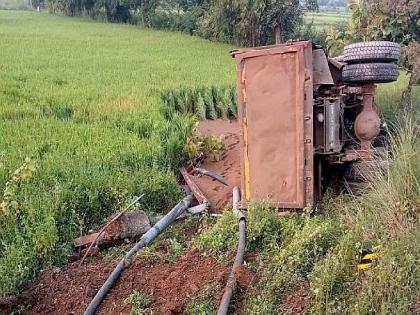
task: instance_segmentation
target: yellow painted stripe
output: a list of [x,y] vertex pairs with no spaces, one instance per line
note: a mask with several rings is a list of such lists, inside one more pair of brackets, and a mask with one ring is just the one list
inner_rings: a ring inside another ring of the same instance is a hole
[[357,268],[359,269],[357,270],[365,270],[371,268],[372,264],[370,263],[366,264],[358,264]]
[[247,151],[248,153],[248,134],[246,117],[245,116],[243,120],[244,140],[244,153],[243,151],[244,157],[244,171],[245,191],[245,198],[246,200],[250,200],[251,196],[250,183],[250,176],[249,161]]
[[369,253],[371,254],[367,254],[363,256],[362,255],[362,260],[373,260],[378,258],[378,254],[376,253]]

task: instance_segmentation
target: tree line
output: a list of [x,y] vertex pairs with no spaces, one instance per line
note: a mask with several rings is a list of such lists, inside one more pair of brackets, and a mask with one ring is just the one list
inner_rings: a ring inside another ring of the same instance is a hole
[[291,38],[298,25],[302,24],[302,14],[305,4],[301,5],[299,0],[37,0],[33,2],[34,7],[40,5],[45,7],[52,13],[61,13],[71,16],[86,16],[94,19],[117,23],[130,23],[160,29],[166,29],[185,32],[194,35],[198,35],[206,38],[224,41],[242,45],[250,46],[270,44],[274,42],[274,30],[279,26],[283,40]]

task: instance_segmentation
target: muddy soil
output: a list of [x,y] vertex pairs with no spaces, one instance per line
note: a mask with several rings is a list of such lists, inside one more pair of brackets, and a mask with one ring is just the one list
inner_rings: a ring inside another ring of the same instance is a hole
[[245,291],[254,283],[256,276],[249,268],[243,265],[238,267],[234,271],[237,283],[237,284],[240,290]]
[[[220,286],[227,278],[229,267],[222,264],[212,257],[202,257],[198,252],[191,252],[170,263],[160,262],[151,264],[143,261],[137,261],[125,271],[117,284],[107,296],[101,305],[98,314],[128,314],[132,306],[124,304],[125,299],[135,290],[149,294],[152,300],[151,304],[147,310],[156,312],[160,314],[182,314],[190,298],[212,285]],[[96,258],[90,258],[83,266],[79,267],[78,262],[71,263],[62,269],[52,269],[45,271],[41,274],[37,285],[25,291],[17,298],[21,304],[27,305],[23,314],[83,314],[85,309],[114,267],[116,263]]]
[[200,166],[223,176],[230,185],[226,186],[206,176],[199,177],[195,176],[193,178],[210,203],[211,209],[215,212],[220,212],[225,208],[231,206],[232,202],[232,190],[234,186],[240,187],[241,178],[240,177],[240,124],[235,120],[228,120],[219,119],[215,120],[208,120],[200,121],[198,128],[204,135],[212,135],[223,136],[226,150],[223,153],[220,161],[214,162],[207,160]]

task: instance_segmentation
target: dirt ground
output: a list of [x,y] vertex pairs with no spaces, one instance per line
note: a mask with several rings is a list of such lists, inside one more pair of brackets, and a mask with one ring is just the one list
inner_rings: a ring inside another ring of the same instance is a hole
[[309,285],[304,283],[300,283],[302,284],[298,285],[281,299],[282,305],[292,314],[304,314],[310,302],[311,297],[310,292]]
[[221,156],[221,160],[217,162],[212,162],[207,160],[200,166],[223,176],[230,185],[226,186],[206,176],[199,177],[197,176],[193,178],[210,203],[211,209],[215,212],[220,212],[226,207],[231,206],[232,190],[234,186],[240,186],[240,149],[239,145],[240,133],[240,124],[235,120],[226,120],[219,119],[215,120],[205,120],[200,122],[198,128],[205,135],[214,135],[223,136],[226,150]]
[[[229,267],[222,264],[212,257],[202,257],[198,252],[189,252],[173,262],[165,262],[149,263],[138,260],[124,272],[121,278],[102,303],[99,310],[98,314],[128,314],[132,306],[124,304],[125,299],[135,290],[149,294],[152,299],[149,309],[163,315],[168,314],[181,314],[188,303],[190,298],[211,285],[224,283],[229,272]],[[84,265],[79,268],[79,262],[70,263],[62,269],[52,269],[42,272],[37,285],[24,291],[18,298],[21,304],[26,305],[26,309],[23,314],[33,315],[38,314],[83,314],[86,307],[113,269],[116,263],[96,258],[86,260]],[[3,305],[2,314],[8,314],[11,310]]]

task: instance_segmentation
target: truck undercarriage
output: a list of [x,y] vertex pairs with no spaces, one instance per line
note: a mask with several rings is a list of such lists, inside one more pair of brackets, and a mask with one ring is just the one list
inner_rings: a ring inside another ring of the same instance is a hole
[[372,42],[358,43],[347,46],[342,57],[329,59],[323,49],[307,41],[232,51],[237,65],[237,90],[239,109],[239,117],[242,127],[242,142],[243,154],[241,158],[242,188],[245,203],[252,201],[265,201],[276,207],[300,209],[314,206],[321,198],[331,178],[340,178],[350,192],[356,193],[366,185],[369,169],[377,155],[386,152],[386,141],[380,109],[375,102],[376,83],[396,81],[399,69],[395,63],[399,57],[399,45],[388,42]]

